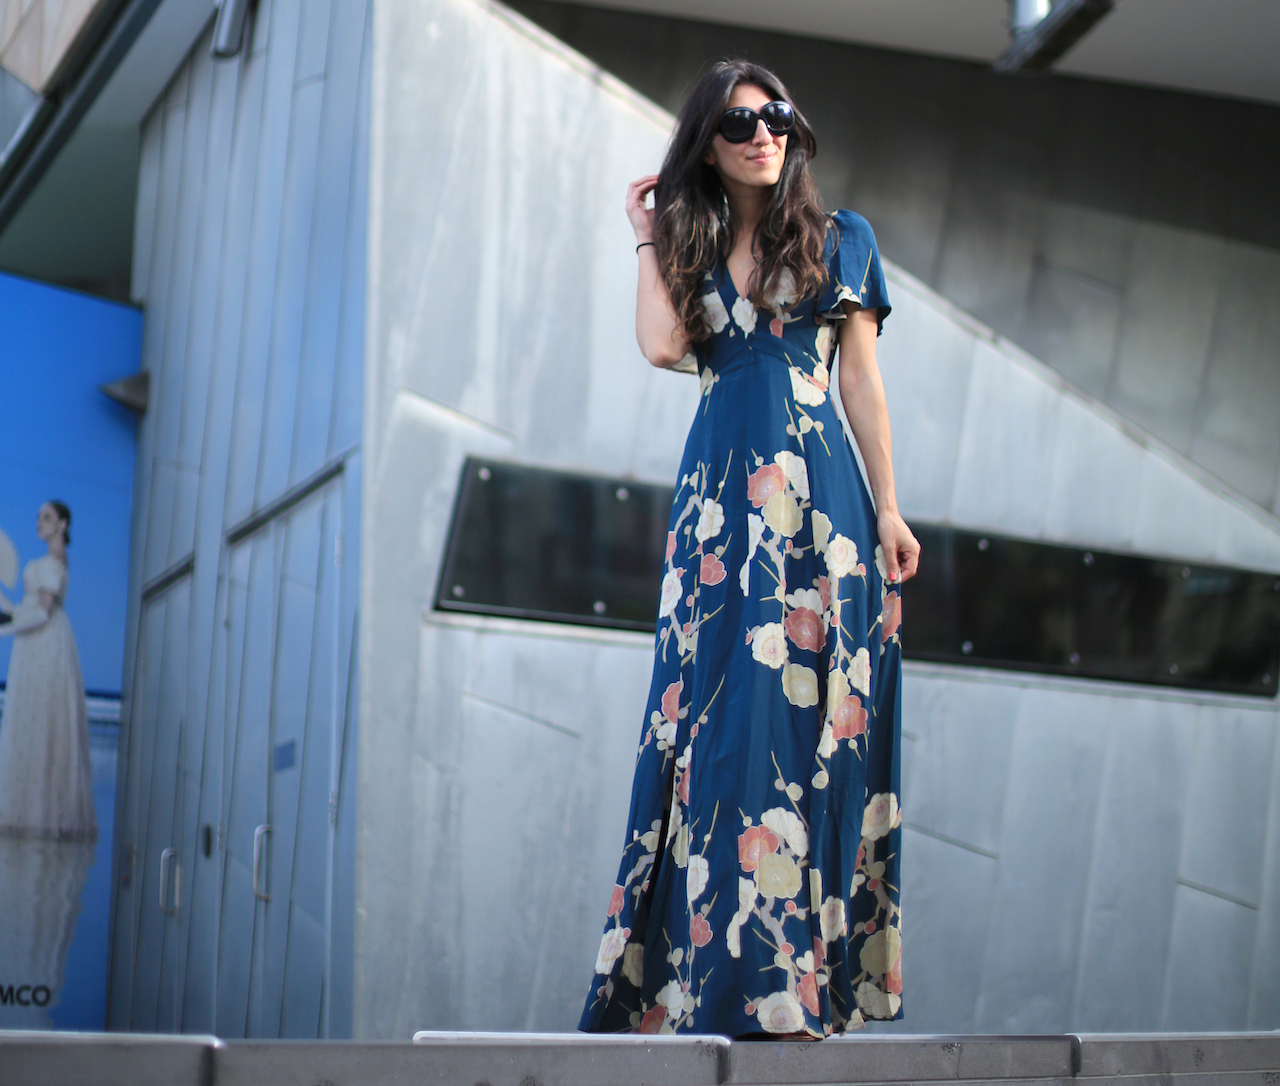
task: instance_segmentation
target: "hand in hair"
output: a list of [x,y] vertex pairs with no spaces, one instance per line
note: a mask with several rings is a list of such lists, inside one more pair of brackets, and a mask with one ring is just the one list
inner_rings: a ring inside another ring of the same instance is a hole
[[648,195],[652,192],[658,181],[658,175],[649,175],[632,182],[628,187],[626,201],[626,214],[633,227],[637,242],[651,242],[653,238],[654,210],[645,206]]

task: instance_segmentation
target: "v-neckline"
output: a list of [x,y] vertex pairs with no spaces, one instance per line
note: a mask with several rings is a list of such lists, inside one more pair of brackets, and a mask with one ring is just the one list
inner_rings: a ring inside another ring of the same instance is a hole
[[724,288],[727,284],[731,295],[729,303],[730,308],[739,301],[746,301],[751,304],[749,298],[739,293],[737,286],[733,279],[726,260],[722,261],[721,266],[722,274],[719,289],[722,301],[724,301]]

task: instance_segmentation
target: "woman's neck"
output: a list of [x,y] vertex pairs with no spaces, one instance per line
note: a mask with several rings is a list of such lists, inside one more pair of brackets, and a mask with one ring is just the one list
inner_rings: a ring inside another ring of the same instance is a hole
[[66,565],[66,548],[64,543],[60,537],[49,541],[47,545],[48,554]]
[[753,237],[768,205],[772,189],[727,182],[725,187],[732,218],[738,237]]

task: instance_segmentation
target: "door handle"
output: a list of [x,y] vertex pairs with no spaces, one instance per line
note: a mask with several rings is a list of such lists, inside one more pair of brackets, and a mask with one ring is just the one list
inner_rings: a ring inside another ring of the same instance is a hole
[[[167,916],[176,916],[180,908],[180,893],[181,865],[178,856],[178,850],[174,848],[166,848],[162,853],[160,859],[160,872],[159,905],[160,911]],[[171,866],[175,872],[173,902],[172,906],[168,906],[168,895],[169,875]]]
[[265,902],[270,900],[270,895],[262,889],[261,862],[265,852],[263,845],[266,835],[271,832],[272,827],[266,823],[255,828],[253,842],[253,856],[252,879],[253,893],[257,899]]

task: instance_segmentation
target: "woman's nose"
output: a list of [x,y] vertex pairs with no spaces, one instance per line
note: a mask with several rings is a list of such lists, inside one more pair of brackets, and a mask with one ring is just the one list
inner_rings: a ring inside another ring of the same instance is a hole
[[766,125],[763,119],[758,119],[755,135],[752,141],[753,145],[766,145],[771,142],[773,138]]

